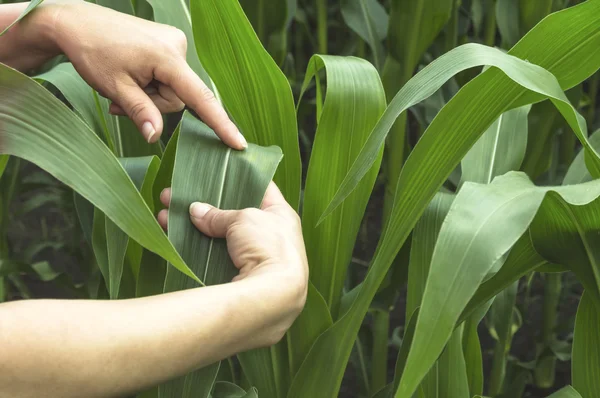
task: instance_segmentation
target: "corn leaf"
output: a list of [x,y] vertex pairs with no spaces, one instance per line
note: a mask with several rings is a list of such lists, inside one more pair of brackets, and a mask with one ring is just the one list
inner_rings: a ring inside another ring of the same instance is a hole
[[130,15],[134,15],[134,8],[130,0],[94,0],[99,5],[110,8],[116,11]]
[[187,47],[186,60],[190,66],[209,88],[214,89],[214,86],[211,80],[198,57],[192,29],[192,20],[189,8],[189,1],[183,0],[166,1],[162,0],[147,0],[153,8],[155,21],[161,23],[173,26],[183,31],[187,39]]
[[[590,230],[600,219],[588,216],[585,225],[581,225],[581,214],[588,214],[600,201],[596,200],[600,194],[599,182],[563,187],[535,187],[522,173],[510,173],[497,179],[489,186],[466,184],[458,195],[441,230],[434,254],[411,351],[407,361],[407,370],[396,394],[397,398],[409,394],[417,387],[416,381],[421,379],[443,349],[442,343],[448,341],[460,314],[485,276],[522,235],[530,228],[535,247],[545,258],[567,265],[574,270],[581,280],[594,270],[593,259],[586,261],[580,258],[588,254],[580,245],[587,243],[585,237],[572,236],[575,225],[579,220],[582,231]],[[570,249],[560,262],[553,258],[558,250],[564,250]],[[551,247],[561,238],[564,242],[556,251]],[[564,208],[562,216],[556,202],[560,202]],[[452,250],[462,254],[453,257]],[[447,261],[452,261],[452,268],[447,265]],[[582,280],[585,287],[590,284]],[[574,237],[566,240],[565,235]],[[568,262],[564,257],[571,257]]]
[[388,48],[391,56],[397,60],[402,62],[408,76],[412,75],[413,71],[422,55],[431,44],[450,17],[454,0],[391,0],[390,20],[395,22],[389,25],[388,38]]
[[[172,197],[169,212],[169,238],[183,255],[193,266],[194,272],[203,277],[207,285],[220,284],[231,280],[238,273],[228,254],[225,240],[208,238],[196,229],[189,220],[189,207],[192,202],[199,201],[211,204],[222,209],[241,209],[251,207],[259,207],[267,187],[281,159],[281,151],[278,147],[263,148],[253,145],[246,151],[236,151],[226,147],[208,127],[186,112],[181,123],[181,130],[177,144],[172,183]],[[189,279],[168,271],[165,286],[165,292],[197,287]],[[202,174],[198,175],[200,169]]]
[[281,189],[286,199],[294,208],[298,208],[300,193],[301,167],[300,161],[298,135],[293,96],[287,79],[261,44],[237,0],[211,0],[207,1],[191,0],[191,6],[195,43],[199,57],[220,93],[224,104],[234,121],[249,141],[264,146],[278,145],[284,153],[284,159],[275,177],[275,181]]
[[375,66],[379,71],[382,68],[385,52],[382,42],[386,38],[389,24],[389,17],[385,9],[380,3],[375,0],[341,0],[341,12],[345,23],[363,40],[368,44],[371,49]]
[[272,0],[268,1],[260,0],[240,0],[240,3],[259,38],[276,62],[281,65],[285,59],[287,53],[288,29],[295,14],[297,5],[297,0]]
[[597,395],[600,390],[600,348],[598,332],[600,325],[600,319],[599,308],[592,300],[588,293],[584,292],[577,311],[573,341],[572,354],[572,381],[573,387],[583,396],[588,397],[593,397]]
[[463,352],[462,337],[462,327],[454,331],[443,352],[438,361],[437,367],[438,373],[438,398],[470,398],[469,384],[465,360]]
[[0,179],[1,179],[4,172],[8,163],[9,157],[8,155],[0,155]]
[[376,69],[367,61],[353,57],[317,56],[310,60],[302,90],[305,91],[313,77],[318,77],[320,69],[325,69],[327,81],[327,91],[319,120],[307,173],[302,219],[304,236],[311,273],[311,280],[317,289],[324,297],[333,315],[337,314],[348,267],[364,212],[375,182],[381,160],[381,152],[365,178],[339,209],[317,227],[318,219],[335,193],[336,187],[344,178],[352,162],[360,151],[370,132],[385,108],[385,95]]
[[298,370],[306,357],[313,343],[319,335],[329,328],[333,323],[327,304],[322,296],[310,281],[309,283],[307,299],[303,310],[290,329],[287,334],[289,349],[290,374],[294,375]]
[[114,156],[84,122],[77,117],[63,104],[33,80],[14,70],[2,65],[0,69],[0,122],[3,127],[0,133],[0,153],[18,156],[36,164],[76,191],[100,209],[127,234],[146,248],[168,259],[177,269],[199,282],[197,278],[184,262],[164,233],[127,174]]
[[[585,151],[580,151],[575,158],[571,164],[565,176],[563,181],[563,185],[569,185],[581,183],[591,181],[592,177],[589,172],[586,166],[584,157]],[[597,149],[600,149],[600,129],[591,135],[589,139],[591,146]]]
[[524,158],[527,146],[528,121],[527,117],[531,106],[525,106],[508,111],[501,115],[486,131],[477,141],[461,161],[462,180],[479,183],[490,183],[494,177],[505,174],[506,172],[519,170]]
[[550,398],[582,398],[581,394],[572,387],[571,386],[567,386],[547,397]]
[[114,116],[108,113],[110,101],[100,96],[81,78],[71,63],[61,63],[50,70],[35,77],[36,81],[49,83],[57,88],[80,117],[96,134],[100,136],[113,152],[119,156],[132,157],[139,157],[153,155],[161,156],[162,152],[159,143],[148,144],[140,133],[135,125],[129,118]]
[[482,394],[484,386],[484,372],[483,365],[482,350],[478,332],[478,325],[480,321],[479,317],[471,317],[464,323],[463,336],[463,349],[470,396]]
[[[262,148],[252,144],[246,151],[235,151],[225,146],[209,128],[186,112],[182,119],[175,158],[172,183],[172,197],[169,212],[169,237],[182,256],[192,267],[193,272],[202,276],[205,284],[212,285],[228,282],[238,273],[230,258],[225,240],[206,237],[196,229],[189,219],[189,205],[196,201],[205,202],[222,209],[240,209],[260,206],[267,187],[272,178],[281,159],[281,151],[278,147]],[[218,363],[167,383],[160,387],[160,397],[195,397],[207,397],[211,390],[218,370]],[[167,268],[164,291],[169,292],[197,287],[193,282],[180,273],[172,272]]]
[[502,38],[503,47],[511,47],[517,43],[521,36],[519,26],[519,16],[520,12],[519,7],[520,0],[497,0],[495,4],[496,9],[495,12],[498,29]]
[[[405,166],[391,218],[385,229],[369,273],[357,293],[349,311],[317,339],[299,372],[294,379],[288,397],[303,397],[337,393],[345,365],[361,323],[370,303],[393,260],[429,202],[447,177],[477,139],[501,113],[509,109],[511,101],[515,100],[514,108],[544,98],[537,96],[525,95],[526,90],[513,83],[498,70],[490,69],[463,88],[438,115],[413,151]],[[598,68],[600,53],[593,51],[600,40],[600,2],[591,1],[548,17],[526,36],[514,50],[516,54],[533,62],[537,62],[557,74],[564,88],[574,86],[593,73]],[[338,364],[328,372],[320,372],[312,364],[324,362]],[[418,92],[431,82],[427,80],[411,88]],[[376,144],[371,155],[375,155],[381,146]],[[392,125],[394,120],[393,116],[385,125]],[[385,113],[379,123],[389,117]],[[352,178],[352,183],[356,184],[358,180]]]
[[470,300],[460,317],[458,323],[461,323],[474,313],[476,309],[488,302],[503,290],[522,277],[539,268],[549,263],[537,253],[533,247],[529,234],[524,234],[512,248],[506,260],[498,272],[479,286],[476,292]]
[[[565,118],[587,151],[586,164],[593,173],[600,173],[600,157],[587,140],[587,129],[583,118],[568,101],[559,83],[552,74],[538,66],[492,48],[475,44],[467,44],[454,49],[442,56],[422,70],[401,89],[377,124],[327,209],[322,215],[321,220],[328,216],[352,191],[372,164],[387,135],[396,118],[409,107],[427,98],[440,88],[449,78],[460,71],[485,64],[501,69],[506,75],[494,68],[485,72],[462,89],[443,109],[427,130],[421,141],[428,142],[416,147],[411,156],[413,161],[421,156],[420,149],[430,146],[442,125],[448,126],[445,118],[451,117],[450,113],[451,109],[461,103],[466,96],[474,95],[476,90],[483,97],[483,91],[479,87],[486,86],[491,92],[514,92],[523,97],[528,91],[542,95],[550,99]],[[492,114],[496,112],[498,116],[518,100],[511,96],[503,96],[503,100],[495,98]],[[476,112],[474,108],[472,113],[477,113],[471,123],[489,127],[491,123],[488,113]],[[458,148],[464,141],[467,151],[472,144],[463,133],[460,140],[455,142],[453,146]],[[452,164],[445,164],[445,155],[439,162],[437,170],[453,170]],[[400,181],[404,183],[412,162],[407,161]],[[585,79],[590,71],[582,71],[580,78]],[[505,84],[501,85],[491,84],[503,80]],[[465,120],[466,112],[462,111],[461,119]],[[599,56],[595,68],[600,64]],[[513,80],[511,84],[505,80]],[[482,133],[478,131],[476,138]],[[487,97],[490,102],[493,97]],[[598,34],[600,42],[600,28]],[[486,96],[493,94],[486,92]]]

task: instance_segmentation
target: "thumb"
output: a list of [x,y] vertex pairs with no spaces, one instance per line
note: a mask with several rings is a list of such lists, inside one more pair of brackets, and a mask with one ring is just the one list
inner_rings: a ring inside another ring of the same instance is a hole
[[218,238],[224,238],[226,235],[229,228],[238,218],[240,211],[230,210],[221,210],[205,203],[194,202],[190,207],[190,214],[192,222],[201,232],[208,236]]
[[159,138],[163,129],[163,121],[161,113],[150,98],[140,87],[135,84],[124,86],[120,91],[118,101],[113,99],[116,104],[123,110],[136,125],[141,134],[143,135],[147,142],[152,143],[156,142]]

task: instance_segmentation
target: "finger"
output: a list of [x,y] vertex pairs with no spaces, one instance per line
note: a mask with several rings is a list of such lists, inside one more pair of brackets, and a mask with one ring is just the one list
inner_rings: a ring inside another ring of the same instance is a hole
[[160,200],[163,205],[168,208],[170,206],[171,196],[171,188],[164,188],[160,195]]
[[117,97],[119,101],[112,100],[121,107],[136,125],[138,129],[149,143],[154,143],[159,139],[163,129],[163,121],[161,113],[146,93],[135,83],[124,84],[119,88]]
[[114,103],[111,103],[109,107],[109,113],[116,116],[127,116],[126,112],[118,105]]
[[268,187],[264,196],[261,207],[262,210],[265,210],[271,207],[281,205],[287,205],[287,203],[281,192],[275,183],[271,182]]
[[168,212],[165,208],[165,210],[161,210],[158,214],[157,218],[159,223],[164,230],[166,231],[168,226]]
[[178,98],[195,111],[198,115],[208,126],[212,128],[223,142],[233,148],[241,150],[247,148],[247,143],[244,137],[238,130],[212,92],[189,66],[184,59],[175,66],[171,65],[162,70],[157,70],[155,77],[162,82],[172,87]]
[[194,202],[190,207],[190,214],[192,222],[201,232],[208,236],[212,237],[221,238],[225,237],[229,228],[237,219],[240,212],[232,210],[221,210],[205,203]]

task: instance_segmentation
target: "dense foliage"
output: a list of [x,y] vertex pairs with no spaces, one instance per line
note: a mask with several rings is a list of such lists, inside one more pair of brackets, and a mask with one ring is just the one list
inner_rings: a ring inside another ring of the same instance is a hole
[[[379,398],[440,397],[600,397],[600,234],[600,134],[591,134],[599,125],[597,106],[600,60],[600,1],[538,0],[202,0],[178,1],[156,0],[96,0],[99,4],[175,26],[188,36],[188,63],[212,87],[251,145],[248,151],[232,154],[189,112],[165,117],[170,130],[157,145],[143,142],[128,119],[108,114],[108,103],[79,77],[68,60],[60,57],[30,77],[0,65],[0,301],[32,297],[50,294],[102,299],[137,297],[229,281],[233,273],[224,242],[205,238],[189,224],[186,205],[171,207],[168,238],[153,217],[162,207],[157,195],[171,184],[177,203],[201,200],[231,208],[258,206],[267,183],[274,177],[288,201],[301,213],[311,275],[306,307],[284,339],[273,347],[247,352],[143,393],[139,397],[230,397],[293,398],[350,396]],[[202,183],[188,185],[190,171],[201,170]],[[190,250],[198,244],[212,250]]]

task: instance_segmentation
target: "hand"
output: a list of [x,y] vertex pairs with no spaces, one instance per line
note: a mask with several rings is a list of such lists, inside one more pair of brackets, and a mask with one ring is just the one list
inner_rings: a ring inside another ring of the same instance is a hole
[[[186,103],[206,122],[227,145],[236,149],[243,149],[248,145],[212,93],[186,62],[187,41],[184,33],[173,27],[148,21],[80,0],[47,0],[30,15],[31,20],[25,19],[20,35],[29,38],[37,54],[65,53],[80,75],[99,93],[113,102],[110,108],[111,113],[130,116],[148,142],[156,142],[162,133],[163,123],[161,113],[180,111]],[[49,41],[39,40],[42,31],[50,37]]]
[[[280,303],[285,311],[290,311],[288,322],[280,327],[285,332],[303,308],[307,293],[308,275],[308,264],[302,234],[300,220],[297,214],[288,204],[275,184],[270,183],[262,203],[261,209],[229,210],[220,210],[209,205],[200,203],[193,203],[190,207],[191,221],[200,231],[211,237],[226,238],[228,251],[235,265],[241,271],[232,281],[253,280],[266,288],[270,295],[275,294],[279,295],[274,302]],[[171,191],[168,187],[161,193],[161,202],[168,207],[171,199]],[[159,223],[166,229],[168,215],[166,210],[162,210],[158,216]]]

